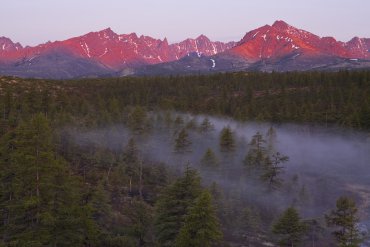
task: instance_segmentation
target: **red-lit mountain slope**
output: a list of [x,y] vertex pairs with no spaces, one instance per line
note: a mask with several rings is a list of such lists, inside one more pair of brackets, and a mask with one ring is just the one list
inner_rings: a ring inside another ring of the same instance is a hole
[[244,37],[230,52],[243,57],[247,59],[257,61],[263,59],[272,59],[281,58],[291,54],[310,56],[320,56],[325,55],[353,59],[370,59],[370,48],[368,39],[361,39],[356,37],[346,43],[336,40],[332,37],[320,37],[309,32],[293,27],[282,21],[276,21],[272,26],[267,25],[249,32]]
[[255,70],[262,71],[292,71],[313,70],[368,69],[370,66],[370,39],[356,37],[347,42],[338,41],[331,37],[320,37],[309,32],[294,27],[282,21],[277,21],[272,25],[266,25],[249,32],[232,48],[216,55],[208,57],[200,57],[184,58],[174,62],[143,67],[135,73],[145,75],[175,74],[184,73],[188,74],[201,72],[205,73],[214,72]]
[[[187,39],[179,43],[169,45],[167,39],[161,40],[152,38],[148,36],[142,36],[138,37],[135,33],[118,35],[109,28],[98,32],[91,32],[82,36],[73,38],[63,41],[50,42],[33,47],[22,48],[19,44],[15,44],[6,38],[0,38],[0,61],[7,63],[26,61],[32,64],[32,60],[47,53],[58,50],[59,52],[63,51],[67,54],[74,56],[78,58],[82,58],[97,62],[108,68],[115,70],[130,67],[135,67],[146,64],[155,64],[177,60],[190,53],[195,52],[206,55],[213,55],[231,48],[236,43],[211,42],[206,36],[202,35],[195,39]],[[5,49],[1,50],[2,46]]]
[[347,42],[338,41],[331,37],[321,37],[306,31],[294,27],[282,21],[277,21],[272,25],[266,25],[247,33],[238,43],[232,42],[226,43],[210,41],[206,36],[202,35],[195,39],[187,39],[179,43],[169,44],[167,39],[161,40],[146,36],[138,36],[134,33],[118,35],[109,28],[98,32],[91,32],[85,35],[62,41],[50,42],[33,47],[23,47],[18,43],[14,43],[9,39],[4,37],[0,38],[0,75],[13,75],[27,77],[58,78],[67,78],[99,76],[117,76],[133,74],[178,74],[218,72],[247,70],[276,71],[306,70],[319,69],[359,69],[368,68],[370,63],[370,39],[356,37]]

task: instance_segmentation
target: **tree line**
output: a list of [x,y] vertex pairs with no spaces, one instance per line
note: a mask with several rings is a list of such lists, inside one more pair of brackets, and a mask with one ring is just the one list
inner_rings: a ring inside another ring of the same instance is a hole
[[[0,96],[1,124],[5,127],[19,121],[23,117],[39,112],[46,114],[52,119],[58,119],[58,124],[75,121],[95,126],[118,121],[128,121],[130,107],[139,106],[149,111],[156,110],[171,110],[227,116],[240,120],[279,122],[296,122],[318,124],[326,126],[333,125],[364,129],[370,129],[370,104],[369,99],[370,91],[370,71],[341,71],[339,72],[326,72],[248,73],[232,73],[209,75],[144,78],[120,78],[82,79],[74,81],[51,81],[5,77],[0,80]],[[140,118],[140,112],[134,112],[132,118]]]

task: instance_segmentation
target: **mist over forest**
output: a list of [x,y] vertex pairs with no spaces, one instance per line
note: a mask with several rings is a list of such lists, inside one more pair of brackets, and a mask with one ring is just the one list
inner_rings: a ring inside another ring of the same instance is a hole
[[370,212],[370,182],[368,178],[370,159],[370,73],[366,71],[341,72],[239,73],[172,77],[83,79],[71,81],[57,81],[0,77],[0,246],[168,247],[307,246],[369,246]]
[[[292,206],[298,207],[304,218],[319,218],[330,210],[339,196],[346,195],[355,198],[358,203],[362,222],[370,227],[369,209],[370,203],[370,180],[368,179],[370,159],[370,135],[365,132],[334,127],[314,126],[299,124],[278,124],[262,122],[240,122],[229,118],[213,117],[205,115],[195,115],[172,112],[148,113],[147,129],[143,134],[123,125],[113,125],[95,129],[80,129],[72,128],[63,130],[79,145],[85,148],[96,146],[109,149],[115,152],[121,152],[132,137],[140,148],[140,157],[150,162],[161,163],[178,172],[182,173],[187,165],[199,170],[204,184],[209,187],[216,184],[227,198],[237,200],[245,207],[269,208],[273,210],[275,215],[282,212],[286,208]],[[271,190],[265,183],[248,178],[248,170],[243,162],[248,152],[251,140],[256,133],[262,133],[266,141],[265,145],[272,149],[289,157],[288,161],[284,164],[284,170],[281,176],[282,183],[276,188]],[[220,145],[221,132],[225,128],[230,128],[235,142],[235,148],[228,152],[222,152]],[[182,129],[186,129],[189,136],[189,145],[184,152],[177,152],[175,148],[177,135]],[[210,166],[202,164],[202,160],[209,148],[214,152],[218,164]],[[202,123],[209,119],[210,129],[206,131],[202,131]],[[272,138],[268,136],[272,127],[274,134]],[[271,223],[276,219],[272,218]]]

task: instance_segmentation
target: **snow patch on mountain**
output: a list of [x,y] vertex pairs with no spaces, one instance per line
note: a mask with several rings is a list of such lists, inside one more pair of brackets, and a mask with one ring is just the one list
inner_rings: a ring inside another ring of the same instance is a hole
[[108,48],[105,48],[105,49],[104,53],[99,56],[100,57],[101,57],[107,54],[108,52]]
[[210,59],[211,62],[212,60],[212,68],[215,68],[216,67],[216,63],[214,59]]
[[258,30],[253,36],[254,39],[255,37],[259,32]]
[[81,48],[83,49],[86,55],[90,58],[91,58],[90,51],[90,50],[87,44],[86,43],[85,41],[83,44],[80,43]]

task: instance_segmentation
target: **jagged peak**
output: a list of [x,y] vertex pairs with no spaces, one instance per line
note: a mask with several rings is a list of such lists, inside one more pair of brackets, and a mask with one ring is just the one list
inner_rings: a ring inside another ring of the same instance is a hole
[[272,27],[279,29],[288,29],[289,27],[293,27],[284,21],[282,20],[277,20],[273,23]]
[[118,35],[109,27],[107,28],[102,30],[97,33],[102,33],[108,35],[109,36],[114,35]]
[[132,38],[138,39],[138,34],[137,36],[136,32],[133,32],[127,35],[130,37],[134,37]]
[[356,36],[352,38],[349,42],[360,42],[362,39],[360,37]]
[[103,32],[113,32],[111,28],[109,27],[106,28],[100,31]]
[[206,36],[203,34],[199,35],[196,39],[197,40],[205,40],[210,41],[210,39]]
[[10,38],[3,36],[2,37],[1,35],[0,40],[3,40],[9,42],[14,43]]
[[15,47],[15,49],[19,49],[24,47],[18,42],[13,42],[10,38],[3,36],[0,37],[0,42],[2,45],[0,48],[0,50],[4,50],[7,45],[9,45],[13,47]]
[[337,42],[337,41],[334,37],[328,36],[327,36],[320,38],[324,41],[329,42]]
[[100,38],[104,37],[105,38],[113,38],[119,36],[109,27],[102,30],[93,32],[90,32],[84,35],[72,38],[70,39],[81,38],[90,37],[99,36]]
[[284,21],[280,20],[278,20],[274,22],[272,26],[273,28],[281,32],[290,33],[290,34],[295,33],[304,33],[308,34],[310,33],[304,30],[299,29],[291,25],[290,25]]

